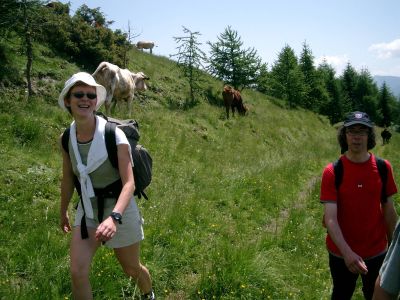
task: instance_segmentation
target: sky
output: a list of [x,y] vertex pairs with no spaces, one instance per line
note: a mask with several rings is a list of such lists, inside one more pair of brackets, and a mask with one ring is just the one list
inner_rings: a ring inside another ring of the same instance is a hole
[[108,21],[114,21],[110,28],[114,30],[119,29],[126,32],[130,29],[137,37],[131,42],[135,43],[140,40],[154,41],[156,46],[153,50],[153,54],[169,57],[178,52],[175,37],[185,36],[183,26],[193,32],[199,32],[198,41],[202,50],[209,56],[210,48],[207,42],[215,43],[228,26],[237,32],[243,43],[243,48],[254,48],[263,62],[267,63],[269,70],[273,66],[283,48],[287,45],[293,49],[297,57],[300,57],[305,42],[311,50],[316,66],[325,59],[335,70],[339,77],[349,62],[357,71],[367,68],[372,75],[393,76],[400,76],[400,20],[398,16],[400,11],[400,0],[256,0],[205,0],[199,1],[191,0],[144,0],[140,1],[128,0],[71,0],[62,2],[71,4],[71,16],[84,3],[90,8],[99,8]]

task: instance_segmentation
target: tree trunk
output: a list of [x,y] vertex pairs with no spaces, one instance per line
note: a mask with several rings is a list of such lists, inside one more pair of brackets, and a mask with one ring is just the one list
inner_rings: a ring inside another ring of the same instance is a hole
[[27,59],[26,70],[26,75],[28,94],[28,99],[30,99],[33,94],[31,78],[31,72],[33,61],[33,49],[31,31],[31,26],[29,18],[27,12],[27,6],[26,1],[24,1],[23,10],[24,19],[25,25],[25,32],[26,54]]

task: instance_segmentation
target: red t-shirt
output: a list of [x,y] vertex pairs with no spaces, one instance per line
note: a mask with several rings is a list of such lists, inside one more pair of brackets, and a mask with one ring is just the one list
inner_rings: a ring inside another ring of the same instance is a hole
[[[343,164],[343,177],[338,192],[336,191],[334,170],[332,162],[324,169],[322,178],[320,199],[321,203],[332,202],[337,203],[337,218],[344,238],[352,250],[364,259],[375,256],[385,251],[387,245],[386,228],[381,207],[381,193],[382,183],[376,163],[375,156],[371,154],[370,159],[362,163],[355,163],[351,161],[344,155],[340,158]],[[387,166],[388,172],[386,188],[386,194],[388,197],[398,192],[394,181],[392,169],[389,162],[385,160]],[[342,256],[340,252],[328,234],[327,233],[326,244],[329,252],[338,256]]]

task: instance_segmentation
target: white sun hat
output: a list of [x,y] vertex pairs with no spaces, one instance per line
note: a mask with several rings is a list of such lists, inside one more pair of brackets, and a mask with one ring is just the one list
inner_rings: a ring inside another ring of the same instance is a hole
[[72,87],[78,82],[81,82],[90,86],[96,87],[97,102],[96,109],[97,111],[104,102],[106,97],[106,90],[102,85],[98,84],[92,76],[91,74],[84,72],[80,72],[75,74],[70,78],[66,81],[64,87],[59,96],[58,101],[59,105],[62,109],[67,110],[64,103],[64,99],[67,94],[71,88]]

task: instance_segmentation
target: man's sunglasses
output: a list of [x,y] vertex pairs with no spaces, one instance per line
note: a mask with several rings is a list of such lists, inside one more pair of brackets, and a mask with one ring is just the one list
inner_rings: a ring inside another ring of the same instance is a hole
[[93,100],[97,98],[97,95],[94,93],[86,93],[86,94],[82,92],[75,92],[77,93],[72,93],[72,95],[76,98],[81,99],[86,95],[88,99]]

